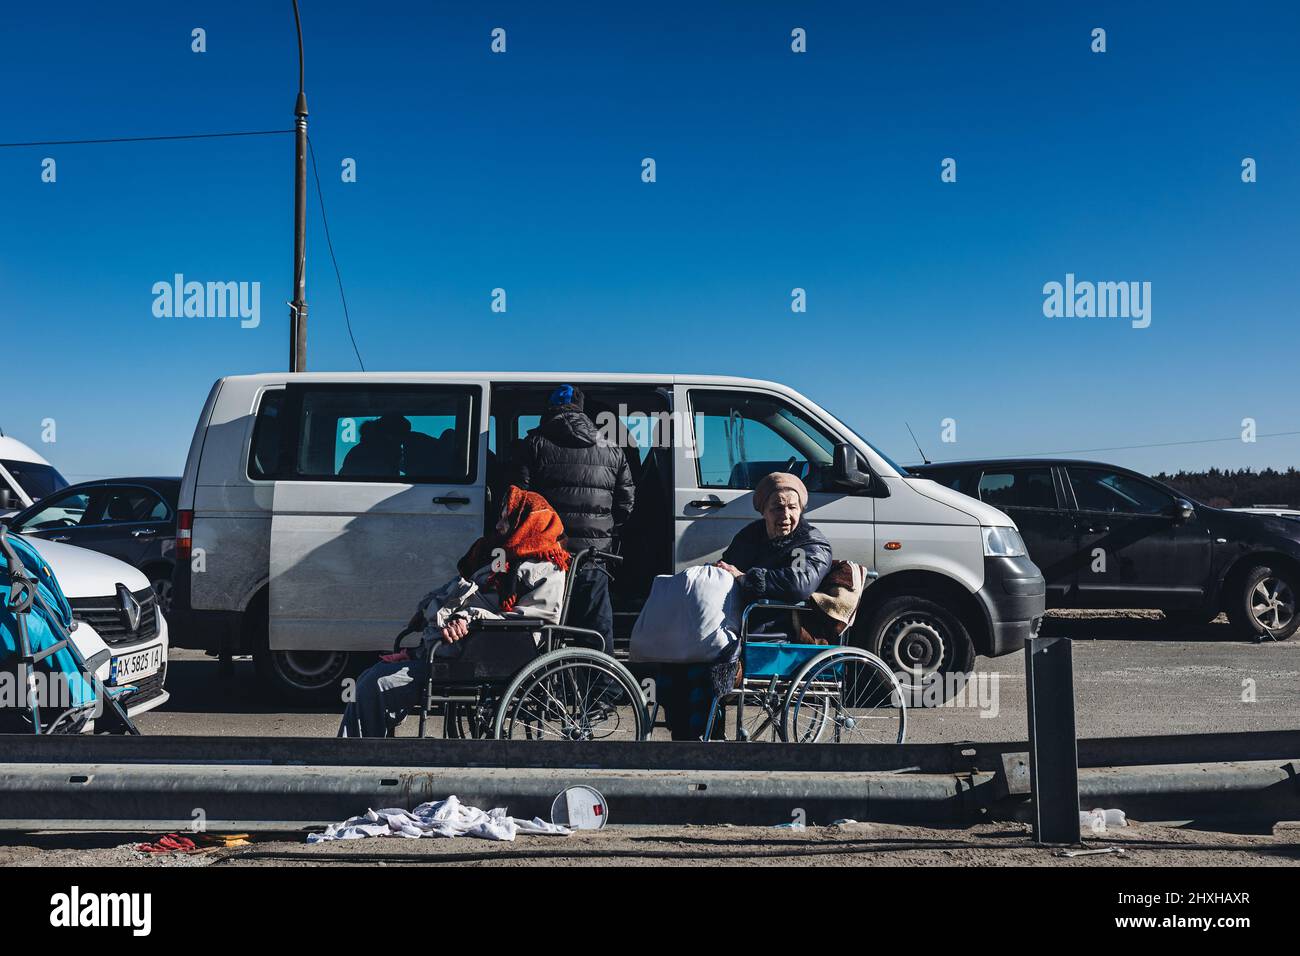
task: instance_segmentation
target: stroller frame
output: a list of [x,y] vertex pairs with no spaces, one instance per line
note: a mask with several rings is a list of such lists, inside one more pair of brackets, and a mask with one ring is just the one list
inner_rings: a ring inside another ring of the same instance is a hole
[[[93,717],[98,721],[102,715],[110,718],[110,723],[127,734],[139,736],[140,732],[115,694],[108,689],[89,666],[56,612],[41,595],[38,584],[30,575],[9,540],[7,527],[0,523],[0,549],[8,563],[8,606],[16,620],[18,653],[16,658],[18,683],[26,689],[26,706],[35,736],[59,733],[65,725],[78,726]],[[95,703],[64,711],[46,725],[42,718],[42,707],[33,689],[31,680],[35,665],[63,650],[69,652],[80,674],[90,685],[95,696]],[[60,639],[41,651],[33,651],[29,634],[27,617],[37,605],[42,609]]]

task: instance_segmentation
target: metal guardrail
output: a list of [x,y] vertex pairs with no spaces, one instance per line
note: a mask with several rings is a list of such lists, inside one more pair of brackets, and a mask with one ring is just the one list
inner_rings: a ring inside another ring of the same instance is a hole
[[[454,740],[427,738],[368,739],[168,736],[77,736],[37,738],[25,735],[0,735],[0,764],[187,764],[358,767],[656,770],[696,770],[831,773],[875,772],[962,773],[1001,771],[1004,757],[1028,753],[1027,741],[817,745],[750,742],[597,742]],[[1300,759],[1300,730],[1290,730],[1078,739],[1079,768],[1120,767]]]

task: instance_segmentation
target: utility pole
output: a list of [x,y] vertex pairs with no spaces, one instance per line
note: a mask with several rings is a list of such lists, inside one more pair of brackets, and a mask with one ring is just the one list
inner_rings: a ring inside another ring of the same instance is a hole
[[304,87],[303,45],[298,2],[292,0],[297,31],[299,66],[299,87],[295,109],[296,122],[295,151],[294,265],[293,288],[290,316],[290,372],[306,371],[308,309],[305,297],[305,230],[306,196],[307,122],[308,111]]

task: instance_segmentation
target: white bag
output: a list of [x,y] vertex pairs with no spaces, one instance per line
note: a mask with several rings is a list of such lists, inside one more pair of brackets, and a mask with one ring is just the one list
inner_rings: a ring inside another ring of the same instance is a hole
[[650,594],[633,628],[629,652],[630,661],[638,663],[712,663],[728,657],[738,644],[739,618],[738,604],[740,591],[733,576],[725,570],[712,566],[696,566],[674,575],[656,576]]

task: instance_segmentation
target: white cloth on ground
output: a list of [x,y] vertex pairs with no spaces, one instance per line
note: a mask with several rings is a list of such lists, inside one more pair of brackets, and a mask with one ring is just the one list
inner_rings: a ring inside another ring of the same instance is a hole
[[709,565],[692,567],[671,576],[664,575],[654,578],[650,594],[633,628],[629,650],[629,660],[640,663],[713,663],[725,658],[738,645],[740,591],[733,576],[724,569]]
[[572,830],[536,817],[531,820],[521,820],[508,816],[504,808],[496,808],[486,812],[461,802],[454,794],[445,800],[424,803],[411,810],[395,808],[376,810],[370,809],[364,814],[327,827],[324,832],[307,835],[307,843],[375,837],[419,838],[425,836],[451,837],[463,836],[502,841],[513,841],[517,833],[564,836],[571,835]]

